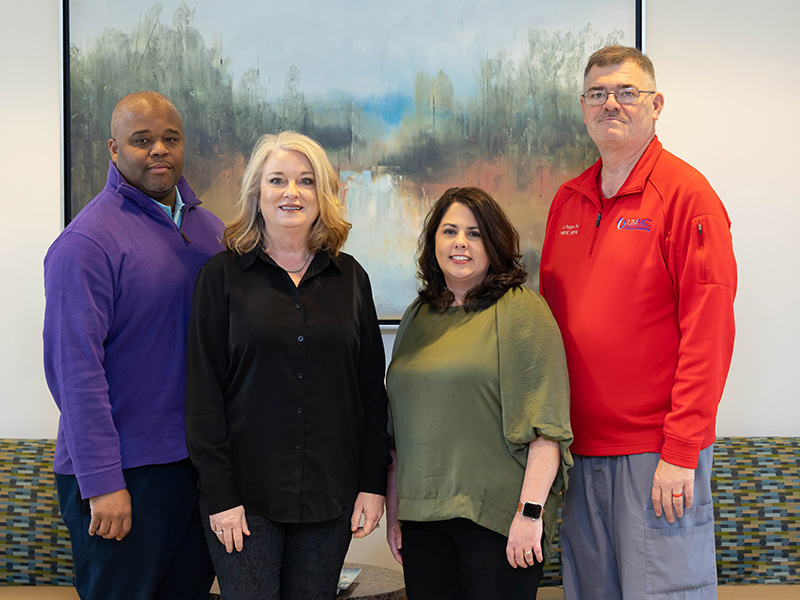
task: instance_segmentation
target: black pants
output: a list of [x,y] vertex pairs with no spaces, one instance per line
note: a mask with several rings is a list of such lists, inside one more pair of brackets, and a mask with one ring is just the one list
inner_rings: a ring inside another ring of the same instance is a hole
[[245,514],[250,535],[244,537],[242,551],[228,554],[224,546],[210,528],[205,505],[201,499],[201,509],[206,537],[212,560],[217,573],[223,600],[335,600],[340,573],[351,539],[350,521],[353,509],[349,507],[339,518],[319,523],[279,523],[257,514]]
[[123,470],[132,506],[132,529],[122,541],[87,535],[91,518],[88,501],[81,500],[77,479],[69,475],[56,475],[60,508],[71,537],[77,591],[83,600],[205,600],[214,578],[213,571],[203,535],[197,503],[196,473],[187,459],[176,463],[141,467]]
[[542,562],[526,568],[512,568],[506,557],[507,537],[476,524],[468,519],[453,519],[444,521],[422,522],[404,522],[402,526],[402,550],[404,574],[408,600],[528,600],[535,599],[543,568]]

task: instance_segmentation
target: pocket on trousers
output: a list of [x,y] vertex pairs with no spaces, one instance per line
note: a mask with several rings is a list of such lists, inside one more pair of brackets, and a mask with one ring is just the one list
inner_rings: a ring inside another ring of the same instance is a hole
[[657,518],[653,510],[647,510],[645,516],[646,530],[645,534],[646,548],[646,594],[665,593],[698,588],[716,584],[716,557],[714,537],[713,503],[685,509],[684,516],[670,524],[664,516]]

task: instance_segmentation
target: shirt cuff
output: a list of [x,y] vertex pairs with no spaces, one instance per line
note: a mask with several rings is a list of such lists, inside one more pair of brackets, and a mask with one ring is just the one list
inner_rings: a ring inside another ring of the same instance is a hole
[[683,468],[696,469],[698,464],[698,460],[701,449],[699,444],[686,442],[675,438],[665,437],[664,443],[660,457],[666,462]]
[[80,490],[82,499],[87,499],[106,494],[118,491],[127,487],[123,472],[121,468],[98,474],[84,475],[76,476]]
[[388,467],[385,463],[381,464],[370,464],[363,461],[359,478],[359,482],[358,491],[386,496],[387,481],[388,475]]

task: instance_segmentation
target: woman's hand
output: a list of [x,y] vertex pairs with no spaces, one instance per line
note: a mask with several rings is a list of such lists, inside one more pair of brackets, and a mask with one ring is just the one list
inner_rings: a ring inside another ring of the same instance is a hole
[[[560,464],[560,447],[558,442],[540,436],[529,444],[527,462],[520,498],[520,502],[533,501],[544,505]],[[525,568],[534,564],[534,558],[539,562],[543,562],[543,553],[541,545],[544,513],[541,518],[535,520],[525,517],[516,510],[509,532],[506,553],[509,564],[515,568],[519,566]]]
[[[367,536],[377,527],[384,510],[384,496],[365,492],[360,492],[357,497],[355,502],[353,514],[351,520],[351,529],[354,538],[362,538]],[[364,526],[360,526],[362,514],[364,518]]]
[[391,551],[396,561],[401,565],[403,564],[402,553],[402,534],[400,525],[397,517],[398,511],[397,467],[398,463],[397,453],[395,449],[391,447],[390,452],[392,461],[388,469],[386,505],[387,535],[387,540]]
[[525,568],[534,564],[534,556],[537,562],[543,562],[541,542],[543,531],[542,519],[532,520],[517,512],[510,527],[506,552],[509,564],[515,568],[520,567]]
[[391,518],[387,512],[387,541],[391,551],[396,561],[401,565],[403,564],[402,553],[402,534],[400,524],[396,518]]
[[243,547],[243,535],[250,535],[245,516],[244,507],[241,505],[230,509],[210,515],[209,520],[211,529],[219,541],[225,546],[228,553],[231,553],[235,547],[236,551],[241,551]]

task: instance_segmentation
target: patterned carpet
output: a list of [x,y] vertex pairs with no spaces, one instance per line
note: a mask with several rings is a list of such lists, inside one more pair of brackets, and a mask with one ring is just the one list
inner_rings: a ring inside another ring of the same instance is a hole
[[59,512],[52,465],[55,440],[38,440],[0,439],[0,539],[4,541],[2,555],[5,584],[73,585],[71,552],[68,533]]
[[[719,584],[800,584],[798,569],[800,562],[800,438],[720,438],[715,445],[713,489],[715,498],[717,564]],[[69,539],[59,514],[52,467],[54,440],[0,439],[0,538],[2,542],[2,585],[73,585]],[[542,585],[559,586],[562,580],[559,553],[546,568]]]
[[[719,584],[800,584],[798,570],[800,563],[800,438],[735,438],[718,438],[714,448],[714,474],[712,481],[715,509],[715,530],[718,580]],[[543,586],[561,586],[560,552],[556,538],[556,556],[545,568]]]
[[723,438],[715,446],[712,486],[715,502],[715,523],[718,575],[720,583],[800,583],[798,568],[800,564],[800,438]]

